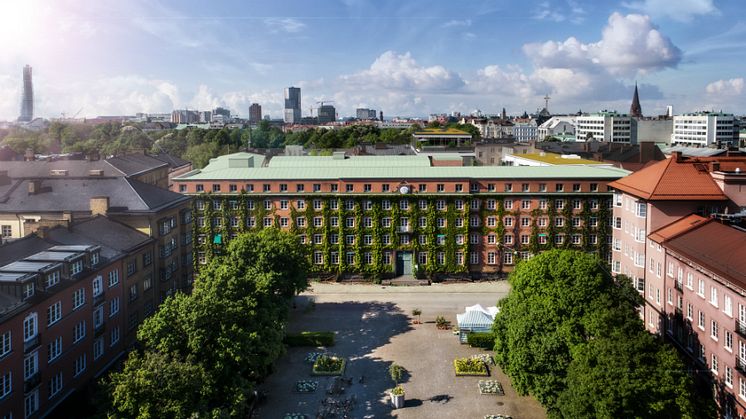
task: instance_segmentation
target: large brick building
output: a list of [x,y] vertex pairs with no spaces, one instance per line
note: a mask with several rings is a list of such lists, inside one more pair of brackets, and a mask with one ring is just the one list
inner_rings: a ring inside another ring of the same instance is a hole
[[640,313],[648,330],[665,336],[687,356],[702,378],[712,383],[723,417],[743,416],[746,411],[746,274],[746,233],[736,225],[746,220],[746,157],[738,156],[687,158],[676,152],[671,158],[657,163],[610,184],[615,191],[613,214],[612,272],[629,276],[646,301]]
[[544,249],[555,247],[575,248],[597,253],[608,260],[608,245],[611,241],[609,224],[611,195],[606,184],[629,173],[620,169],[591,167],[485,167],[441,166],[439,160],[431,156],[360,156],[296,157],[280,156],[271,158],[249,153],[238,153],[213,159],[207,167],[174,178],[180,192],[195,196],[194,207],[197,263],[204,263],[232,237],[246,230],[275,226],[294,232],[311,247],[311,261],[317,272],[374,275],[399,275],[412,273],[494,275],[511,270],[518,258],[526,258]]
[[88,220],[73,223],[65,227],[45,228],[34,234],[0,246],[0,413],[5,418],[34,418],[46,416],[69,395],[106,371],[134,342],[137,325],[158,306],[161,284],[155,280],[155,258],[156,240],[145,234],[102,216],[98,216]]

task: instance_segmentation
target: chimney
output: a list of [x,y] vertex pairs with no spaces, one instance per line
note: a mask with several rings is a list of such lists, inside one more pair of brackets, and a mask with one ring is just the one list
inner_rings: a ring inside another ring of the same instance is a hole
[[720,171],[720,162],[715,162],[714,160],[711,164],[710,170],[711,172],[715,172]]
[[41,193],[41,180],[29,180],[28,185],[28,195],[35,195]]
[[73,215],[72,211],[63,211],[62,216],[63,223],[62,224],[66,226],[67,229],[71,231],[72,227],[73,219]]
[[106,215],[108,211],[109,207],[109,196],[99,196],[97,197],[92,197],[90,200],[90,209],[92,216],[101,215]]
[[676,151],[672,152],[672,157],[674,160],[674,162],[679,162],[683,160],[681,151]]

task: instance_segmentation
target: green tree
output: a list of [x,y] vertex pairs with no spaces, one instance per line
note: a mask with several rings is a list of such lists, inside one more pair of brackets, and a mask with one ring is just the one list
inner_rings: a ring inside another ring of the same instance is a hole
[[112,403],[115,408],[114,416],[134,418],[187,418],[198,412],[204,413],[207,408],[202,404],[203,398],[199,396],[205,388],[209,388],[209,377],[199,364],[181,361],[170,355],[147,351],[143,354],[131,352],[122,371],[112,373],[107,382]]
[[194,168],[202,168],[207,165],[210,159],[220,155],[221,148],[216,142],[206,142],[198,145],[189,146],[184,154],[183,158],[188,161],[192,162]]
[[[668,347],[645,331],[636,311],[641,299],[626,277],[619,277],[616,282],[609,274],[604,263],[595,256],[578,251],[552,250],[538,255],[526,262],[519,264],[509,279],[512,288],[510,294],[498,303],[501,310],[494,323],[496,360],[510,378],[517,391],[522,394],[532,393],[547,409],[550,417],[580,418],[585,417],[666,417],[662,412],[668,412],[677,417],[696,417],[691,381],[683,364]],[[642,397],[636,389],[638,385],[647,390],[647,397]]]
[[[268,374],[274,361],[284,352],[283,338],[291,298],[307,287],[308,258],[305,249],[294,235],[273,228],[240,236],[229,243],[223,254],[214,258],[200,272],[191,295],[179,294],[166,300],[156,314],[145,320],[138,331],[138,337],[146,351],[169,354],[176,360],[198,366],[204,373],[204,383],[198,390],[175,396],[186,399],[173,402],[179,406],[203,406],[209,411],[220,410],[221,414],[232,417],[245,415],[249,395],[256,383]],[[118,411],[128,406],[118,404],[115,398],[113,407]],[[130,373],[125,379],[140,377],[140,373]],[[119,398],[136,405],[137,400]],[[132,383],[124,383],[124,388],[133,387]],[[143,365],[137,364],[132,367],[135,371]]]

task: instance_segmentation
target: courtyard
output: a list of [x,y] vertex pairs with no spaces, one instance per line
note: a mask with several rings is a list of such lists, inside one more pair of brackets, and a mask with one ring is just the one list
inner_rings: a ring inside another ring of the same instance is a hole
[[[428,418],[441,417],[462,418],[481,418],[489,414],[507,415],[517,419],[546,418],[545,411],[534,398],[518,396],[507,378],[497,366],[490,366],[490,377],[454,377],[453,359],[487,352],[461,344],[450,330],[437,330],[434,318],[442,316],[455,325],[457,313],[463,312],[465,306],[476,304],[491,306],[508,292],[508,283],[502,282],[438,285],[418,287],[388,287],[377,285],[349,285],[314,283],[310,290],[296,298],[288,328],[290,333],[304,331],[335,331],[336,345],[325,350],[346,359],[345,381],[337,382],[344,390],[332,396],[326,393],[334,377],[311,376],[311,364],[305,360],[308,353],[322,350],[309,347],[289,348],[287,354],[278,361],[276,370],[260,388],[267,394],[267,399],[255,412],[254,416],[261,418],[282,418],[288,413],[305,414],[307,418],[315,418],[321,407],[329,411],[346,412],[350,418]],[[392,409],[387,390],[394,386],[387,369],[393,362],[407,369],[401,384],[407,393],[404,409]],[[496,380],[502,384],[504,395],[479,395],[478,382],[485,379]],[[317,381],[319,386],[312,393],[299,393],[294,390],[298,380]],[[413,308],[422,309],[421,324],[414,324]]]

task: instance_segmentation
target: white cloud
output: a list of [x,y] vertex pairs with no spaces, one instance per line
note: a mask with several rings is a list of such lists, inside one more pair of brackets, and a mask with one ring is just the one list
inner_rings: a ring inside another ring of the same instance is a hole
[[727,80],[722,79],[708,84],[705,89],[706,93],[713,96],[740,96],[744,91],[745,83],[743,78],[735,78]]
[[472,25],[472,23],[471,19],[467,19],[463,20],[451,20],[443,24],[442,27],[446,28],[451,27],[468,27]]
[[715,6],[713,0],[676,0],[674,3],[669,0],[645,0],[641,1],[625,2],[622,4],[628,8],[643,12],[654,17],[665,17],[684,22],[689,22],[695,17],[701,15],[717,14],[719,11]]
[[269,28],[271,32],[275,33],[279,32],[296,33],[302,31],[307,26],[302,22],[293,18],[268,18],[264,20],[265,25]]
[[400,55],[393,51],[386,51],[373,62],[370,68],[351,75],[344,75],[340,77],[343,82],[357,86],[376,87],[388,89],[398,89],[412,91],[449,91],[460,88],[466,84],[459,74],[449,70],[440,65],[425,67],[419,65],[409,52]]
[[598,42],[585,44],[572,37],[563,42],[551,41],[527,44],[523,48],[524,53],[531,59],[537,67],[565,68],[591,67],[599,66],[615,76],[633,76],[637,74],[644,74],[670,67],[674,67],[680,62],[682,54],[680,49],[676,46],[652,24],[649,17],[635,14],[624,16],[618,13],[614,13],[609,17],[607,26],[603,29],[602,38]]
[[533,16],[534,19],[539,20],[544,20],[558,23],[568,21],[575,24],[584,23],[586,11],[574,0],[566,0],[563,4],[559,5],[551,4],[548,0],[539,4],[537,9]]

